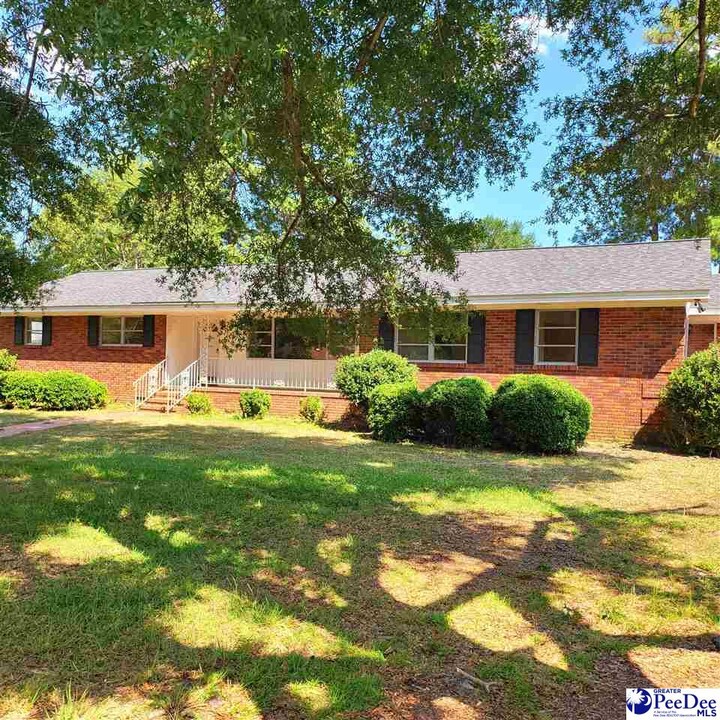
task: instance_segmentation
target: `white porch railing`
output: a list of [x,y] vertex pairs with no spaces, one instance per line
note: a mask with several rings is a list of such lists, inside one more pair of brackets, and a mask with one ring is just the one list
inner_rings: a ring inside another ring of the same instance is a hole
[[207,382],[206,359],[202,356],[189,365],[183,370],[167,382],[166,391],[166,412],[170,412],[175,407],[191,392],[199,387],[207,387]]
[[336,365],[336,360],[288,359],[252,358],[242,359],[216,359],[208,359],[208,383],[212,385],[305,390],[336,390],[334,379]]
[[145,373],[133,383],[134,393],[134,405],[136,410],[160,390],[164,387],[167,381],[167,359],[164,359]]

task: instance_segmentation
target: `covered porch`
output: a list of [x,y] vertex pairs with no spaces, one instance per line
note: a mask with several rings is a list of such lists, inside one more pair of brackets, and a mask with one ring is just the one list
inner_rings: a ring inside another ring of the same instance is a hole
[[[293,326],[293,319],[283,318],[268,319],[259,324],[248,345],[230,352],[224,347],[216,329],[222,320],[229,320],[231,315],[195,315],[169,316],[167,327],[167,369],[168,379],[175,377],[197,361],[197,379],[200,385],[213,387],[260,388],[266,389],[333,392],[337,389],[334,380],[337,358],[323,343],[310,341]],[[344,354],[355,351],[355,347],[349,347]]]

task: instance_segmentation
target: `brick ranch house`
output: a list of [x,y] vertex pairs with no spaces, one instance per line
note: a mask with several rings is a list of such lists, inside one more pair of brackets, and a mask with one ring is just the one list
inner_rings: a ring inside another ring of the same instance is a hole
[[[706,347],[717,338],[720,319],[720,281],[711,274],[710,245],[706,239],[639,244],[488,251],[458,254],[458,277],[443,280],[451,295],[466,294],[469,306],[467,335],[443,339],[379,319],[376,330],[360,340],[355,351],[367,351],[376,344],[404,355],[419,366],[421,387],[440,379],[471,375],[487,378],[494,386],[508,374],[534,372],[554,375],[570,381],[591,399],[594,409],[592,433],[595,438],[630,439],[657,423],[659,393],[669,374],[687,354]],[[226,355],[212,327],[237,310],[238,287],[208,283],[189,305],[160,281],[162,268],[79,273],[55,282],[40,307],[0,310],[0,344],[18,355],[22,368],[44,370],[63,368],[85,373],[107,383],[115,399],[171,409],[192,389],[211,394],[215,407],[236,409],[239,388],[264,387],[271,392],[273,413],[296,414],[302,395],[323,395],[330,419],[338,419],[348,408],[333,386],[335,359],[323,347],[311,347],[293,332],[292,319],[277,317],[260,326],[250,350]]]

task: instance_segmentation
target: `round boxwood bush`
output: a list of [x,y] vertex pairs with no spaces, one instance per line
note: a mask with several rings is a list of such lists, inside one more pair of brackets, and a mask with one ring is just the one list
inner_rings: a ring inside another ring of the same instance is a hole
[[430,443],[458,446],[488,446],[492,440],[492,431],[488,413],[492,402],[493,392],[491,385],[486,381],[472,376],[456,379],[442,380],[433,384],[422,393],[421,400],[425,437]]
[[662,394],[662,403],[667,412],[667,440],[677,448],[697,452],[720,453],[720,344],[715,344],[706,350],[695,353],[683,361],[679,367],[671,373]]
[[309,396],[300,400],[300,415],[307,421],[314,424],[319,424],[322,422],[325,412],[324,404],[321,398],[317,396]]
[[501,383],[494,397],[491,413],[496,439],[506,447],[522,451],[543,454],[573,454],[584,442],[589,431],[592,407],[588,399],[568,382],[552,377],[541,375],[516,375],[508,378]]
[[367,416],[368,425],[375,438],[388,442],[396,442],[413,437],[418,433],[421,420],[420,401],[420,393],[413,382],[379,385],[371,391],[369,398],[369,406]]
[[212,403],[210,397],[201,393],[190,392],[185,399],[186,406],[189,413],[195,415],[209,415],[212,411]]
[[384,350],[374,350],[361,355],[351,355],[340,358],[337,364],[335,375],[335,382],[337,387],[347,399],[364,410],[368,409],[369,396],[373,389],[382,384],[415,382],[417,374],[417,367],[409,363],[407,359],[393,352]]
[[0,349],[0,372],[4,372],[15,371],[17,368],[17,356],[11,353],[6,349]]
[[2,394],[4,403],[11,407],[23,409],[35,408],[45,410],[84,410],[104,406],[108,399],[108,390],[104,384],[85,375],[66,371],[39,372],[35,371],[17,371],[6,374],[3,384]]
[[244,418],[263,418],[268,414],[271,403],[271,397],[267,392],[258,389],[241,392],[239,400],[239,415]]

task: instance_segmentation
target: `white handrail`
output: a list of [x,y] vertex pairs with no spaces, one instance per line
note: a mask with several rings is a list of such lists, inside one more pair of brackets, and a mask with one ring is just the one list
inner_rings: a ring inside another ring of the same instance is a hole
[[150,369],[133,383],[134,393],[134,405],[136,411],[138,409],[154,395],[165,386],[167,379],[167,359],[165,358]]
[[168,381],[166,387],[166,412],[170,412],[175,407],[191,392],[198,387],[207,387],[207,375],[206,362],[202,356],[201,356]]

